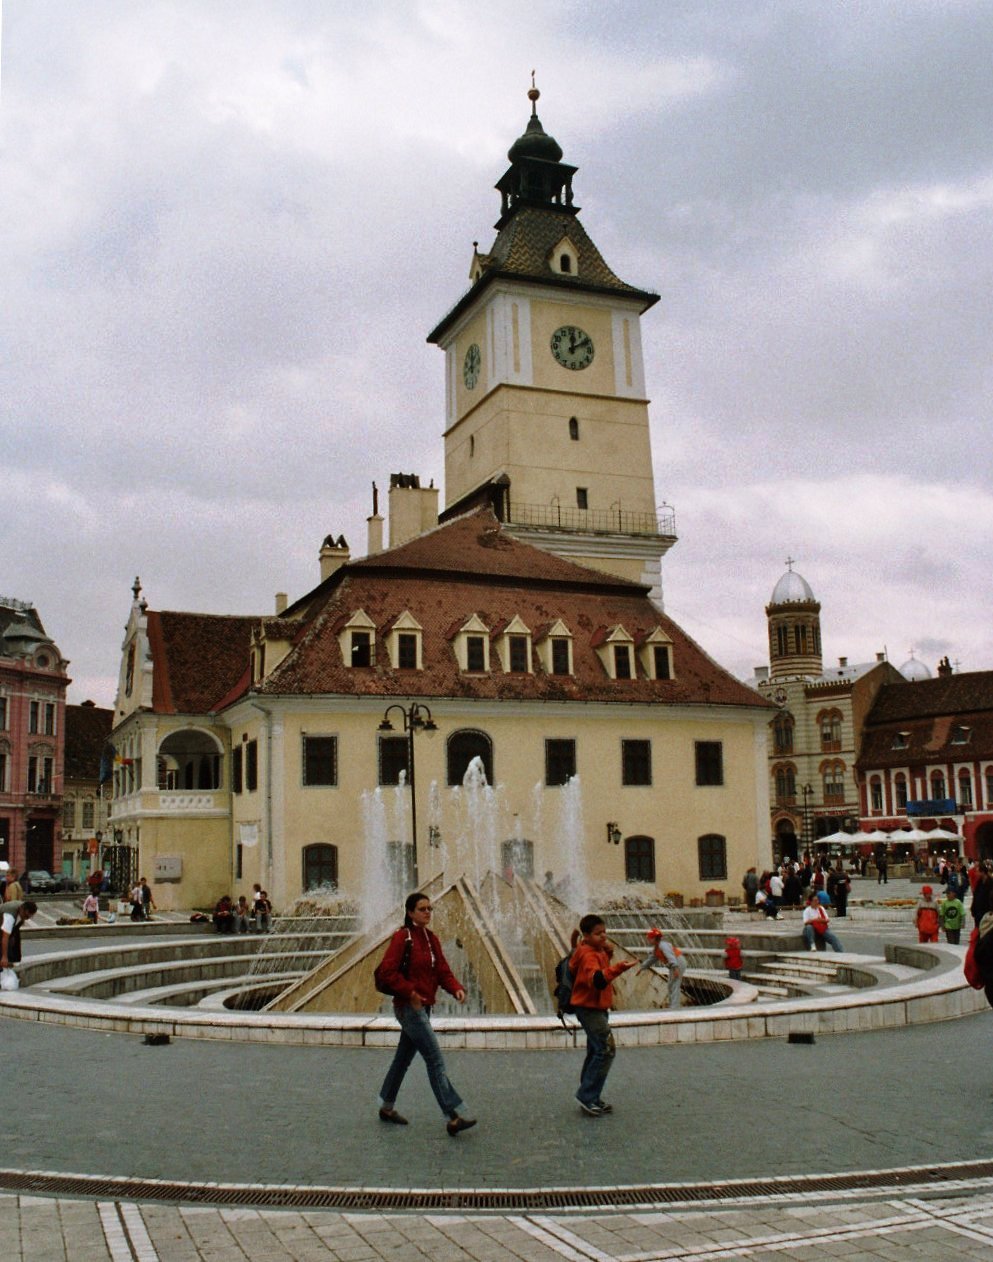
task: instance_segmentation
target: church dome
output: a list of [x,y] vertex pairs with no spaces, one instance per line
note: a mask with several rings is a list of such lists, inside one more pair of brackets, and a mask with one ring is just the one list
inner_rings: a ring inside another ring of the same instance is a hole
[[525,133],[514,142],[508,151],[508,158],[512,163],[522,158],[537,158],[553,162],[561,162],[563,151],[554,138],[545,133],[537,114],[533,113],[529,120]]
[[803,577],[789,568],[777,582],[773,590],[770,603],[774,605],[815,601],[815,597],[809,585]]
[[912,657],[900,667],[900,672],[906,680],[913,682],[925,680],[932,678],[932,673],[925,663],[913,657]]

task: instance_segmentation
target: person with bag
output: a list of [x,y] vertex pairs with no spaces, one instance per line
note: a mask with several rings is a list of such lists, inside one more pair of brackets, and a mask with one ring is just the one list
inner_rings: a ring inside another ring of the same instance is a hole
[[0,973],[2,977],[3,989],[17,989],[17,978],[13,967],[21,961],[21,948],[20,935],[22,926],[38,912],[37,904],[29,899],[19,902],[6,902],[0,908]]
[[596,914],[587,914],[580,922],[578,931],[573,932],[573,952],[570,962],[570,971],[573,977],[572,1010],[587,1034],[587,1049],[576,1098],[584,1114],[599,1118],[613,1108],[602,1099],[602,1091],[616,1052],[614,1039],[609,1029],[609,1011],[613,1004],[612,981],[637,963],[633,959],[611,963],[613,948],[608,943],[605,922]]
[[837,952],[844,951],[840,941],[830,928],[830,921],[826,910],[816,893],[810,893],[803,914],[803,925],[802,932],[805,943],[810,951],[824,950],[828,944]]
[[449,1079],[439,1044],[431,1026],[430,1015],[440,986],[460,1003],[465,1001],[465,989],[452,972],[444,956],[440,942],[429,926],[433,909],[428,895],[415,891],[406,898],[404,925],[393,934],[382,961],[375,971],[376,988],[393,996],[394,1013],[401,1027],[399,1044],[380,1091],[379,1119],[388,1123],[407,1126],[408,1122],[395,1108],[396,1099],[407,1071],[418,1051],[424,1059],[431,1088],[445,1117],[447,1132],[452,1138],[476,1125],[476,1119],[461,1116],[463,1101]]

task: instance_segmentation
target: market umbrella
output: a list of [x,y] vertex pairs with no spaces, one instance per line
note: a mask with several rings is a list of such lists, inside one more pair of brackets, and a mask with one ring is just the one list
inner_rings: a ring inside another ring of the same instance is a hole
[[856,843],[859,835],[840,830],[829,835],[815,839],[815,843],[850,844]]

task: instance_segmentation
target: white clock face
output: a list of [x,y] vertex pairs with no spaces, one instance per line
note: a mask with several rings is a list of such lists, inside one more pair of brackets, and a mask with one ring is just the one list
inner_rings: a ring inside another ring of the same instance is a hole
[[466,352],[463,365],[463,378],[467,389],[474,389],[479,379],[481,364],[481,353],[478,344],[473,343]]
[[594,347],[591,337],[583,330],[575,326],[562,326],[553,333],[550,344],[553,357],[563,366],[572,370],[583,370],[592,363],[594,356]]

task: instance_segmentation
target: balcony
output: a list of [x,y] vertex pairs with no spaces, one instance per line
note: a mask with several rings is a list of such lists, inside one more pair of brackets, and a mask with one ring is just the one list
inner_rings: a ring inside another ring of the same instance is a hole
[[675,512],[665,506],[654,513],[627,512],[619,508],[601,509],[580,509],[556,504],[532,505],[511,503],[506,519],[510,524],[588,533],[618,534],[676,539]]

